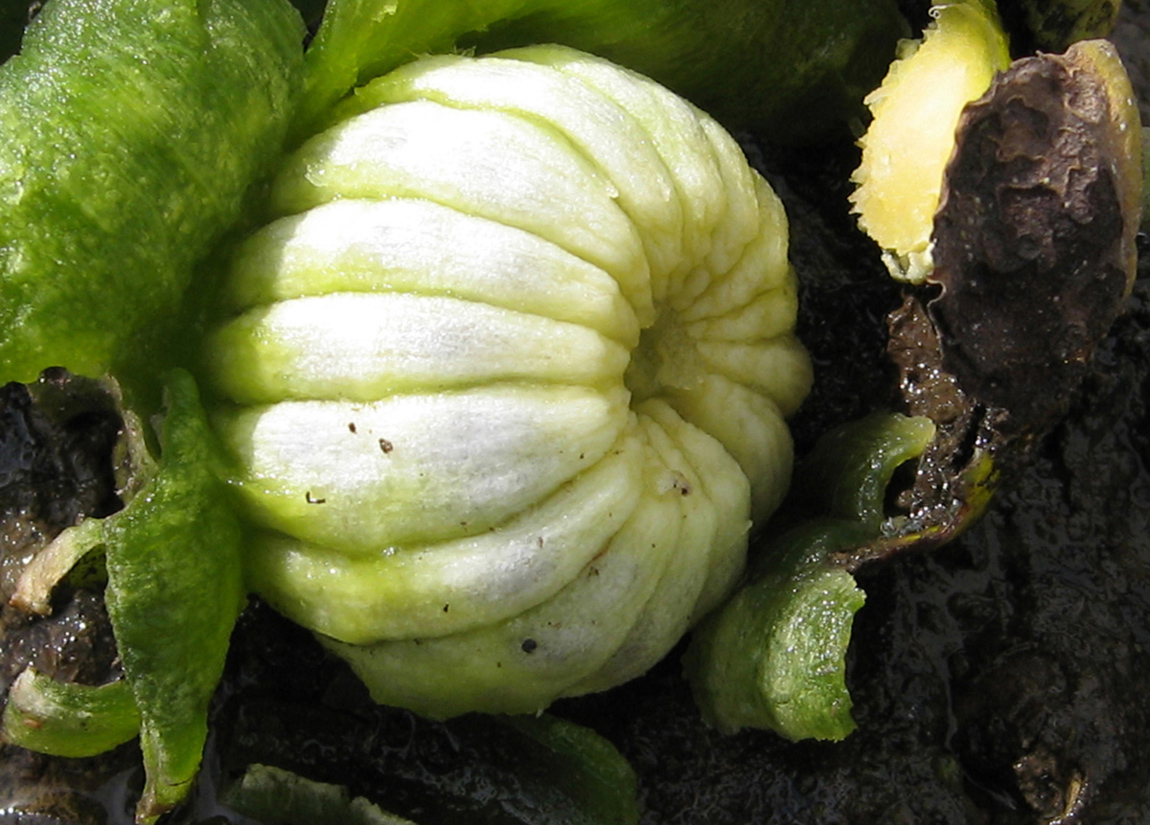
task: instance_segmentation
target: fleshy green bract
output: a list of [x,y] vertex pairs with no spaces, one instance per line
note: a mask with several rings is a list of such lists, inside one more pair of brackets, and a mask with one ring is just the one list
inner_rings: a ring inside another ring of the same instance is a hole
[[129,356],[142,359],[140,331],[176,314],[197,262],[238,218],[246,189],[276,159],[300,86],[302,21],[286,0],[122,0],[118,2],[52,0],[26,29],[21,53],[0,66],[0,380],[32,381],[45,367],[62,366],[77,374],[101,375]]

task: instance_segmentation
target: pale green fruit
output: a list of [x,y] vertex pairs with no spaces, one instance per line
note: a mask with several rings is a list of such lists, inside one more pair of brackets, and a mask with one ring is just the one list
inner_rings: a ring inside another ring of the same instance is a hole
[[742,571],[749,529],[776,508],[789,482],[792,448],[784,417],[797,409],[812,380],[808,357],[793,333],[797,300],[782,204],[729,136],[707,116],[646,78],[568,48],[538,47],[477,59],[456,55],[423,59],[369,84],[334,110],[330,126],[289,157],[270,192],[277,219],[241,245],[226,294],[233,317],[208,337],[208,375],[220,396],[216,426],[238,466],[232,485],[257,530],[247,553],[253,589],[350,661],[379,701],[442,717],[469,711],[536,712],[558,697],[606,688],[644,672],[728,592]]

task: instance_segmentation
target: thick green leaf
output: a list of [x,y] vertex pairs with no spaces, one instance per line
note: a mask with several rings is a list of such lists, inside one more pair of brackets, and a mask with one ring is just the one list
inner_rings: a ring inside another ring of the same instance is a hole
[[824,134],[863,116],[862,97],[880,82],[906,24],[892,0],[523,0],[434,0],[333,0],[309,56],[309,91],[303,121],[307,125],[353,86],[385,73],[418,54],[447,52],[458,45],[486,50],[553,42],[595,53],[649,76],[696,103],[730,127],[751,127],[785,140]]
[[100,375],[128,356],[153,364],[138,333],[173,316],[192,278],[192,267],[240,216],[244,193],[275,158],[295,102],[302,59],[300,15],[284,0],[51,0],[27,28],[20,54],[0,66],[0,380],[32,381],[45,367],[62,366],[80,374]]

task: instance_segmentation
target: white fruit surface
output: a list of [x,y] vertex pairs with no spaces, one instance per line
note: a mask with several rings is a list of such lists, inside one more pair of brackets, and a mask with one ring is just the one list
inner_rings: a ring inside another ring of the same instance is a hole
[[221,399],[213,420],[235,463],[233,485],[256,530],[247,552],[252,588],[351,662],[378,700],[442,717],[470,711],[533,712],[562,696],[603,689],[642,673],[666,653],[695,620],[726,596],[743,569],[748,530],[777,507],[789,481],[793,448],[784,418],[800,405],[812,378],[807,355],[793,334],[797,300],[782,205],[730,136],[706,115],[646,78],[567,48],[538,47],[487,57],[446,56],[421,59],[363,88],[335,110],[330,127],[295,151],[272,186],[275,219],[239,248],[227,284],[229,318],[209,337],[209,382]]

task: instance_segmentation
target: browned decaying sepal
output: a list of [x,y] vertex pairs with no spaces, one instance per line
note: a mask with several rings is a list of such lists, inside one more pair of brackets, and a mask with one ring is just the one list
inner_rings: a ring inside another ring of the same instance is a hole
[[937,436],[920,457],[913,480],[897,499],[905,528],[855,551],[843,561],[851,568],[909,549],[926,549],[948,542],[981,516],[1000,482],[1026,461],[1031,448],[1066,412],[1076,388],[1089,369],[1092,353],[1118,314],[1134,280],[1141,195],[1141,130],[1129,80],[1112,45],[1103,41],[1085,41],[1060,54],[1016,60],[962,116],[932,233],[934,271],[926,286],[907,289],[903,305],[888,317],[888,351],[897,369],[904,412],[933,419]]
[[1135,235],[1139,224],[1141,180],[1140,128],[1129,82],[1113,47],[1105,41],[1084,41],[1062,54],[1020,59],[998,78],[984,97],[968,106],[960,122],[957,148],[948,169],[934,228],[934,276],[943,291],[928,307],[939,331],[944,363],[965,392],[984,405],[1008,412],[1003,424],[1009,431],[1042,431],[1064,413],[1071,394],[1087,370],[1096,342],[1106,334],[1130,288],[1136,267]]

